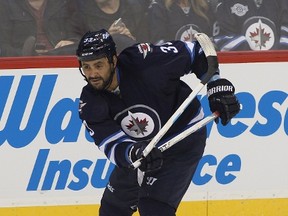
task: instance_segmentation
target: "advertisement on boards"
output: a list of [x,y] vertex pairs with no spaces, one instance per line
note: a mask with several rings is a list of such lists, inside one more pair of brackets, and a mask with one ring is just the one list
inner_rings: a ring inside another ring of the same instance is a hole
[[[1,69],[0,86],[0,168],[1,175],[0,196],[0,207],[56,205],[99,204],[102,194],[114,165],[110,163],[95,145],[78,117],[78,106],[81,90],[85,83],[77,68],[35,68],[31,69]],[[208,125],[208,137],[206,149],[183,201],[279,198],[288,198],[288,159],[287,155],[288,149],[288,87],[284,69],[288,67],[288,62],[271,63],[221,64],[221,74],[233,82],[242,107],[241,112],[225,127],[214,122]],[[202,103],[206,116],[210,113],[204,89],[198,96]],[[193,87],[197,83],[192,75],[182,78]]]

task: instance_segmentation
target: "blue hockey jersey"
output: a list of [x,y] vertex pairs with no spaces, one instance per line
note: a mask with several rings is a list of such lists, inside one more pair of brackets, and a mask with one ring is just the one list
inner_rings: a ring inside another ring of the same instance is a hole
[[[192,72],[200,79],[207,72],[207,63],[206,58],[198,42],[192,42],[172,41],[159,45],[154,45],[146,43],[137,44],[127,48],[118,56],[118,61],[116,71],[119,83],[119,90],[112,92],[95,90],[88,83],[82,90],[80,100],[79,111],[80,117],[93,138],[96,144],[105,154],[110,161],[117,165],[123,164],[126,160],[125,153],[130,145],[140,140],[151,140],[191,92],[191,88],[181,80],[181,77]],[[199,101],[196,97],[162,139],[162,141],[168,137],[172,137],[176,135],[187,127],[203,117],[203,111]],[[182,148],[180,143],[176,148]]]

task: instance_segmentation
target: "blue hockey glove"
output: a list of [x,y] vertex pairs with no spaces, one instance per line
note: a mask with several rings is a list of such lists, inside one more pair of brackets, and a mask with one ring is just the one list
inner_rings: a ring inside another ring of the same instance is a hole
[[[163,163],[163,159],[162,152],[157,148],[153,148],[151,152],[141,161],[141,165],[139,167],[140,170],[144,172],[148,172],[160,169]],[[142,141],[134,144],[132,146],[129,151],[129,157],[132,163],[141,158],[142,153],[148,143],[147,141]]]
[[[224,126],[228,124],[229,122],[235,115],[239,113],[240,109],[240,105],[237,98],[234,93],[235,89],[232,83],[226,79],[218,79],[207,84],[207,94],[209,102],[209,104],[211,112],[219,111],[221,122]],[[217,117],[216,122],[217,124],[219,120]]]

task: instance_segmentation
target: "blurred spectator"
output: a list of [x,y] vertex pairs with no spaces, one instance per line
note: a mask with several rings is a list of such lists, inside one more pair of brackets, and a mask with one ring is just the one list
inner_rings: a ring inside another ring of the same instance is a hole
[[[213,34],[213,28],[215,24],[214,11],[209,1],[203,0],[153,0],[149,8],[148,13],[148,23],[150,34],[150,41],[154,43],[159,43],[170,40],[174,40],[190,41],[193,39],[192,35],[197,32],[203,32],[212,38]],[[214,4],[215,0],[213,0]]]
[[222,0],[222,3],[218,5],[216,14],[220,29],[219,35],[214,38],[219,51],[248,50],[263,50],[288,49],[288,1],[286,0]]
[[74,27],[73,30],[72,35],[80,39],[87,31],[97,31],[104,28],[108,30],[110,34],[122,34],[126,35],[135,40],[139,41],[144,41],[148,38],[144,35],[147,29],[145,23],[145,5],[143,0],[81,0],[77,0],[78,5],[78,9],[71,20]]
[[0,0],[1,11],[0,16],[1,23],[0,32],[1,56],[11,56],[48,55],[75,54],[76,47],[72,49],[70,46],[65,47],[66,45],[70,45],[75,42],[67,37],[68,27],[67,22],[71,15],[75,9],[75,4],[74,0]]

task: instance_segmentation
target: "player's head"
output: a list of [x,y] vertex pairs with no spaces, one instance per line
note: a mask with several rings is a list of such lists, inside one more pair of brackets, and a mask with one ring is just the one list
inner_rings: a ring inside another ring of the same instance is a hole
[[93,32],[87,32],[82,38],[79,43],[78,48],[76,52],[77,57],[80,62],[85,61],[89,61],[101,58],[106,57],[108,58],[109,62],[113,62],[113,56],[116,55],[116,46],[113,40],[113,39],[107,30],[103,29],[101,29],[101,30]]
[[91,86],[97,90],[111,90],[115,83],[115,69],[117,60],[116,53],[116,47],[114,42],[110,34],[106,30],[102,29],[102,30],[94,32],[87,32],[82,38],[79,43],[76,53],[78,59],[80,64],[79,69],[81,73],[85,78],[85,79]]

